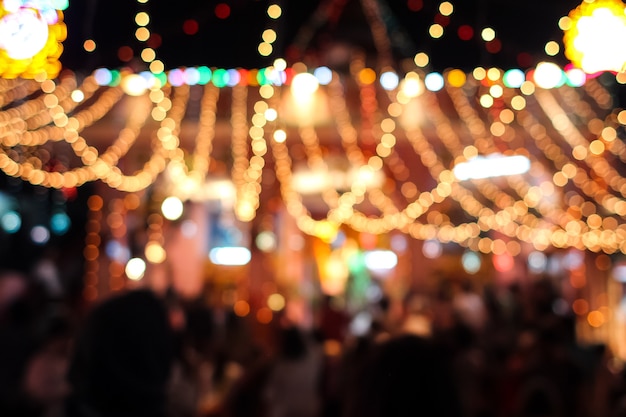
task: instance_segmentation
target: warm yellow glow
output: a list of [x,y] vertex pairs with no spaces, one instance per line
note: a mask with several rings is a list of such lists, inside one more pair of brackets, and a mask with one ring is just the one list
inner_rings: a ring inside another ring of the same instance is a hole
[[282,12],[282,8],[278,5],[277,4],[273,4],[268,7],[267,12],[268,16],[273,19],[277,19],[281,16]]
[[452,14],[454,9],[454,8],[453,4],[447,1],[445,1],[440,4],[439,8],[439,12],[444,16],[448,16]]
[[135,17],[135,21],[138,26],[145,26],[149,24],[150,18],[148,14],[149,13],[143,12],[138,12]]
[[595,73],[601,71],[614,71],[619,72],[623,70],[626,62],[626,51],[617,40],[626,38],[626,17],[624,12],[625,6],[621,0],[599,0],[592,2],[586,1],[570,12],[571,25],[565,25],[564,33],[565,55],[576,66],[588,73]]
[[548,41],[550,42],[547,42],[544,48],[545,51],[547,55],[552,56],[553,56],[557,55],[560,51],[560,46],[557,42],[553,41]]
[[272,29],[267,29],[263,32],[262,37],[263,41],[267,42],[268,43],[272,43],[277,40],[277,35],[275,31]]
[[429,33],[431,37],[436,39],[442,37],[444,33],[444,27],[439,24],[432,24],[429,29]]
[[258,47],[258,51],[261,56],[268,56],[272,54],[273,50],[273,49],[272,45],[266,42],[261,42]]
[[415,64],[419,67],[426,67],[429,63],[430,59],[428,55],[424,52],[420,52],[415,55],[414,60]]
[[273,311],[277,312],[282,310],[285,308],[286,302],[284,296],[278,293],[273,293],[268,297],[267,302],[268,307]]
[[496,35],[496,33],[494,29],[489,27],[485,28],[481,31],[481,37],[485,42],[489,42],[495,39]]
[[96,44],[94,40],[90,39],[87,39],[83,44],[84,51],[91,52],[95,51],[96,47]]

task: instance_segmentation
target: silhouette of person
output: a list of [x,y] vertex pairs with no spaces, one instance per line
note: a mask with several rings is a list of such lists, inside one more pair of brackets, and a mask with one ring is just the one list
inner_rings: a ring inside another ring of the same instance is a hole
[[135,290],[105,301],[94,309],[88,317],[77,340],[68,378],[72,389],[67,402],[66,413],[68,417],[161,417],[166,415],[167,387],[173,356],[173,337],[168,321],[167,309],[164,303],[149,290]]

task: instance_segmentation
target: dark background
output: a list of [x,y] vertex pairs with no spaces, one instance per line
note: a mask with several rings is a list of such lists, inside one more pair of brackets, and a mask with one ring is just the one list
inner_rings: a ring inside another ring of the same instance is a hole
[[[364,18],[361,0],[336,0],[332,1],[306,0],[277,1],[261,0],[184,0],[170,1],[152,0],[144,5],[131,0],[73,0],[64,18],[68,27],[68,36],[62,61],[65,67],[77,70],[91,70],[100,66],[115,68],[125,64],[116,56],[120,46],[130,46],[138,53],[142,47],[134,38],[135,29],[134,14],[140,10],[147,10],[152,18],[148,29],[161,36],[162,42],[156,54],[168,68],[203,65],[226,68],[257,68],[269,65],[276,57],[287,57],[290,64],[302,56],[302,51],[318,55],[336,42],[349,42],[372,53],[373,47],[369,28]],[[436,71],[451,67],[469,70],[478,65],[497,66],[506,69],[516,67],[527,68],[546,58],[544,47],[547,41],[554,40],[561,43],[563,34],[558,25],[558,20],[579,4],[580,0],[530,0],[514,2],[506,0],[465,0],[452,2],[455,8],[447,23],[445,35],[439,39],[432,39],[428,34],[428,27],[440,18],[438,11],[440,1],[426,0],[379,0],[383,18],[394,45],[394,57],[399,60],[413,57],[417,51],[426,51],[431,57],[431,68]],[[272,56],[263,59],[257,52],[262,32],[267,27],[273,27],[279,35]],[[488,53],[479,31],[486,26],[494,28],[503,48],[497,53]],[[279,3],[283,9],[283,16],[274,22],[265,12],[271,3]],[[314,13],[320,4],[334,3],[332,15],[314,19]],[[468,41],[460,40],[456,31],[462,24],[474,28],[474,37]],[[200,26],[195,35],[184,34],[183,25],[187,19],[195,19]],[[94,53],[86,53],[82,48],[83,40],[93,38],[99,46]],[[217,4],[227,4],[231,14],[225,19],[217,18],[215,11]],[[297,41],[306,28],[315,34],[307,43]],[[568,63],[562,52],[553,59],[563,64]]]

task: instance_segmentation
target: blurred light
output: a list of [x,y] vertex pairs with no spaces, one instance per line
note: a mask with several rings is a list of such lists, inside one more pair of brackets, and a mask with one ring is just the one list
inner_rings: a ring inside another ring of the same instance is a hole
[[487,27],[488,28],[484,28],[481,32],[481,36],[482,38],[485,42],[489,42],[495,39],[496,35],[495,31],[493,28]]
[[83,101],[85,97],[83,92],[80,90],[73,90],[71,94],[71,96],[72,100],[76,103],[79,103]]
[[250,306],[248,302],[244,300],[239,300],[233,305],[233,310],[236,315],[240,317],[244,317],[248,315],[250,312]]
[[39,225],[31,228],[30,236],[33,242],[37,244],[42,245],[48,242],[50,238],[50,231],[44,226]]
[[62,235],[66,233],[69,229],[71,225],[71,221],[69,217],[66,213],[62,212],[57,212],[52,215],[50,221],[50,228],[53,234]]
[[209,258],[214,265],[235,266],[240,266],[248,264],[251,259],[251,254],[250,250],[244,247],[217,247],[210,250]]
[[548,41],[545,46],[545,50],[546,54],[550,56],[554,56],[558,54],[560,51],[560,47],[558,43],[554,41]]
[[500,272],[506,272],[511,271],[514,267],[515,263],[514,259],[512,255],[508,253],[504,253],[502,254],[494,254],[492,260],[494,267],[494,269]]
[[562,86],[565,82],[566,79],[563,70],[556,64],[548,62],[540,62],[537,66],[533,75],[533,79],[538,86],[545,89],[556,88]]
[[504,156],[500,154],[493,154],[486,156],[477,156],[466,161],[458,164],[453,168],[453,173],[458,180],[479,179],[521,174],[529,171],[530,167],[530,162],[528,158],[522,155],[508,156]]
[[388,71],[381,74],[379,82],[384,89],[389,91],[393,90],[398,87],[399,83],[399,76],[394,72]]
[[105,248],[105,252],[107,256],[111,259],[116,261],[120,263],[126,263],[130,258],[130,249],[116,240],[111,240],[106,243]]
[[5,213],[0,217],[0,225],[5,232],[12,234],[18,232],[21,227],[22,222],[21,217],[17,212],[13,211],[9,211]]
[[413,72],[409,72],[402,81],[400,85],[401,92],[407,97],[411,98],[419,96],[423,91],[424,89],[421,81],[419,75]]
[[177,87],[181,86],[185,83],[185,79],[183,71],[179,69],[174,69],[169,72],[168,76],[168,80],[171,85],[175,87]]
[[262,231],[256,236],[255,243],[259,250],[266,252],[270,252],[274,251],[277,247],[277,243],[276,236],[273,232],[269,231]]
[[327,67],[323,66],[315,69],[313,74],[321,85],[328,85],[332,80],[332,75],[333,77],[332,71]]
[[184,70],[183,75],[184,80],[186,85],[195,85],[199,83],[201,79],[201,75],[199,70],[197,68],[193,67],[189,67]]
[[227,86],[232,87],[236,86],[240,81],[241,79],[241,74],[235,69],[229,69],[228,71],[227,69],[228,76],[228,80],[226,84]]
[[372,321],[372,316],[370,312],[366,311],[361,311],[353,318],[349,326],[351,334],[358,336],[362,336],[366,335],[369,331],[371,327]]
[[440,90],[444,87],[444,78],[440,73],[434,72],[426,75],[424,81],[425,86],[429,91],[436,92]]
[[566,78],[567,76],[566,84],[573,87],[581,87],[586,83],[587,77],[586,73],[582,69],[573,68],[566,71]]
[[482,262],[480,257],[477,253],[470,251],[466,251],[462,256],[462,265],[465,271],[470,274],[475,274],[480,270]]
[[162,263],[166,260],[167,254],[165,250],[161,244],[157,242],[153,241],[147,243],[144,252],[147,261],[156,264]]
[[129,74],[123,77],[121,86],[125,93],[132,96],[139,96],[144,94],[149,87],[148,83],[145,78],[137,74]]
[[281,16],[282,12],[282,10],[280,6],[276,4],[273,4],[268,7],[267,12],[268,16],[273,19],[277,19]]
[[612,273],[613,279],[617,281],[622,283],[626,283],[626,262],[620,262],[615,265],[612,271]]
[[310,100],[313,95],[319,87],[319,82],[316,77],[312,74],[306,73],[300,73],[295,75],[292,81],[291,86],[291,91],[297,101],[306,101]]
[[587,73],[591,74],[602,71],[609,71],[622,72],[626,59],[626,51],[621,42],[615,41],[626,38],[626,17],[624,13],[624,4],[619,0],[585,1],[576,9],[571,12],[572,24],[564,31],[565,56],[577,67],[581,68]]
[[525,75],[523,71],[519,69],[510,69],[505,72],[503,76],[503,82],[506,87],[511,88],[519,88],[524,83],[525,79]]
[[398,259],[397,255],[393,252],[389,250],[374,250],[365,252],[364,257],[365,265],[369,270],[374,271],[387,271],[393,269],[397,265]]
[[103,86],[109,85],[112,81],[112,75],[111,71],[105,68],[99,68],[94,71],[94,77],[98,85]]
[[449,16],[453,13],[454,9],[454,8],[453,4],[447,1],[443,1],[439,6],[439,12],[444,16]]
[[181,232],[183,236],[187,238],[191,238],[195,236],[196,235],[198,231],[198,227],[196,223],[192,220],[186,220],[182,222],[181,227]]
[[430,259],[434,259],[440,257],[443,252],[443,247],[440,241],[436,240],[425,240],[422,247],[422,252],[424,256]]
[[416,54],[414,58],[414,62],[418,67],[422,67],[422,68],[428,65],[429,61],[430,60],[428,55],[424,52],[420,52]]
[[161,208],[163,215],[166,219],[174,221],[178,219],[182,216],[184,209],[183,202],[179,198],[174,196],[170,196],[165,199],[162,203]]
[[274,133],[273,136],[274,140],[278,143],[282,143],[286,141],[287,137],[287,135],[285,131],[281,129],[277,129]]
[[48,39],[48,24],[41,18],[40,18],[35,10],[24,8],[3,16],[0,20],[0,49],[4,49],[9,58],[19,60],[33,58],[37,53],[43,49]]
[[128,278],[135,281],[141,280],[144,276],[146,269],[146,264],[144,260],[140,258],[131,258],[127,263],[125,267],[125,272]]
[[274,293],[269,296],[267,300],[267,304],[270,309],[276,312],[283,310],[285,306],[285,299],[282,295],[278,293]]
[[543,253],[538,251],[532,251],[528,256],[527,262],[530,272],[536,274],[540,274],[545,272],[547,268],[548,262],[547,256]]

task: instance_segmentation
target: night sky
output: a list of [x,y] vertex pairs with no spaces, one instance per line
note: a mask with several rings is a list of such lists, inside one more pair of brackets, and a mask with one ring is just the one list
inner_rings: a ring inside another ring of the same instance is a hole
[[[71,0],[65,18],[69,33],[62,61],[66,68],[88,71],[101,66],[115,68],[126,65],[118,56],[119,47],[130,46],[137,54],[143,46],[134,39],[135,24],[133,15],[140,10],[148,11],[152,18],[148,28],[162,40],[157,48],[157,56],[168,68],[203,65],[226,68],[257,68],[269,65],[276,57],[285,57],[290,64],[306,55],[318,58],[336,42],[348,43],[370,52],[374,51],[369,28],[364,17],[361,0],[336,0],[324,2],[335,5],[331,13],[314,15],[322,2],[318,0],[277,1],[261,0],[179,0],[171,2],[153,0],[143,4],[128,0]],[[421,0],[391,0],[386,2],[378,1],[393,47],[393,53],[398,62],[405,58],[412,58],[417,51],[425,51],[431,56],[431,69],[440,71],[451,67],[469,70],[478,65],[508,68],[518,67],[527,68],[546,58],[544,47],[548,40],[561,42],[563,33],[558,27],[558,19],[580,4],[578,0],[561,0],[557,1],[531,0],[516,2],[501,0],[473,0],[453,1],[454,13],[446,18],[438,14],[439,1]],[[274,28],[278,34],[273,54],[266,58],[260,57],[256,49],[265,28]],[[502,48],[496,53],[489,52],[479,34],[486,25],[495,29]],[[270,19],[265,12],[271,3],[279,3],[283,9],[283,16],[277,20]],[[428,34],[429,25],[440,22],[445,28],[444,37],[433,40]],[[94,39],[99,47],[94,53],[87,53],[81,48],[85,39]],[[475,34],[468,40],[459,39],[459,29],[463,26],[472,28]],[[185,34],[185,23],[194,19],[198,27],[194,34]],[[563,64],[568,63],[562,52],[553,59]],[[307,30],[314,35],[309,38],[302,36]]]

